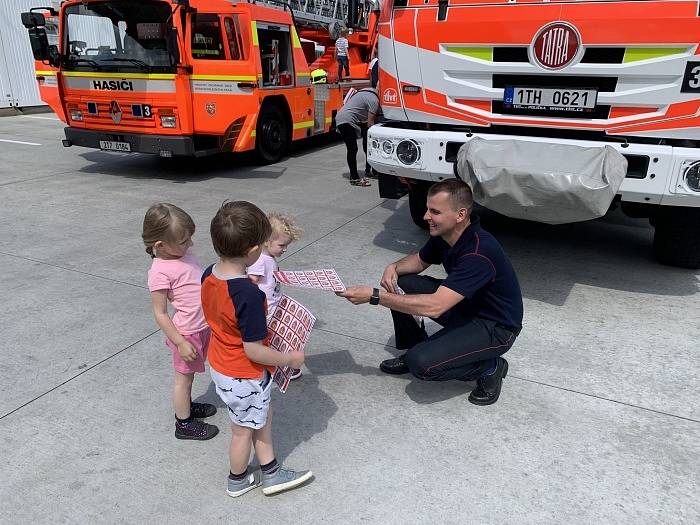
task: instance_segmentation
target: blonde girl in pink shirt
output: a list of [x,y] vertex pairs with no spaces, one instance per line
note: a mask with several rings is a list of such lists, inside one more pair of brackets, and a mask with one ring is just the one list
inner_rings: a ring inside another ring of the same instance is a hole
[[[210,404],[195,403],[191,401],[191,392],[195,372],[203,373],[211,332],[204,318],[201,305],[201,281],[202,269],[194,255],[190,252],[195,226],[191,217],[179,207],[166,203],[159,203],[149,207],[144,219],[142,238],[147,252],[153,259],[148,275],[148,285],[151,295],[154,315],[157,323],[166,337],[165,344],[171,350],[174,370],[174,382],[172,397],[175,413],[175,437],[179,439],[204,440],[213,438],[220,430],[215,426],[198,420],[216,414],[216,408]],[[172,318],[168,315],[168,301],[172,306],[175,312]]]
[[[268,322],[271,318],[282,297],[280,284],[272,274],[280,269],[276,260],[285,253],[291,243],[298,240],[303,232],[295,223],[292,218],[276,212],[272,212],[267,215],[272,228],[272,233],[269,239],[264,243],[260,257],[254,264],[247,268],[247,277],[265,293],[267,302]],[[300,378],[302,374],[301,370],[295,369],[290,379],[294,380]]]

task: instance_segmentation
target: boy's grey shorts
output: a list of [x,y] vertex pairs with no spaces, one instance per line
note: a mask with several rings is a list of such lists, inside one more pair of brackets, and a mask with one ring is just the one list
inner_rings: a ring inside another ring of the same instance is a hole
[[266,370],[262,379],[240,379],[229,377],[219,373],[210,367],[211,376],[216,386],[216,392],[228,407],[228,411],[231,421],[236,425],[251,428],[256,430],[262,428],[267,420],[270,402],[272,382],[271,376]]

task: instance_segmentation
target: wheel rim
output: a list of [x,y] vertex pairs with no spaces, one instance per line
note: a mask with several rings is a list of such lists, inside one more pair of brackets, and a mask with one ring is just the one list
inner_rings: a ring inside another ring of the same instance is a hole
[[276,154],[283,149],[284,141],[284,127],[281,121],[275,119],[265,120],[262,127],[263,149],[269,153]]

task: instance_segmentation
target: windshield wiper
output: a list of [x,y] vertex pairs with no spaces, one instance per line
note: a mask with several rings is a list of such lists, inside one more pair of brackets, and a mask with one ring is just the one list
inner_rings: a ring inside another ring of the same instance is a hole
[[144,69],[149,72],[152,71],[152,66],[145,62],[141,60],[133,58],[113,58],[109,59],[101,60],[101,62],[128,62],[140,68]]
[[83,63],[96,70],[99,68],[99,64],[95,61],[91,59],[83,58],[71,57],[69,56],[67,60],[69,65],[74,66],[80,64],[78,63]]

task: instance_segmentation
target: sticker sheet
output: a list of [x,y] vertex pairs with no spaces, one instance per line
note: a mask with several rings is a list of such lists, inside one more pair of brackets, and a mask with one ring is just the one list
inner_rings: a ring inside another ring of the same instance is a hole
[[280,271],[274,272],[275,278],[281,283],[292,287],[318,289],[339,292],[343,292],[346,288],[342,281],[334,269],[323,269],[321,270],[295,271]]
[[[394,287],[397,293],[397,294],[401,295],[405,295],[405,294],[404,290],[399,287],[396,281],[393,281]],[[423,326],[423,316],[413,315],[413,317],[416,322],[419,326]]]
[[[275,350],[284,353],[291,351],[303,351],[310,335],[311,330],[316,320],[315,316],[305,306],[284,294],[268,323],[270,347]],[[281,392],[285,392],[289,384],[293,369],[289,367],[277,367],[273,377]]]

